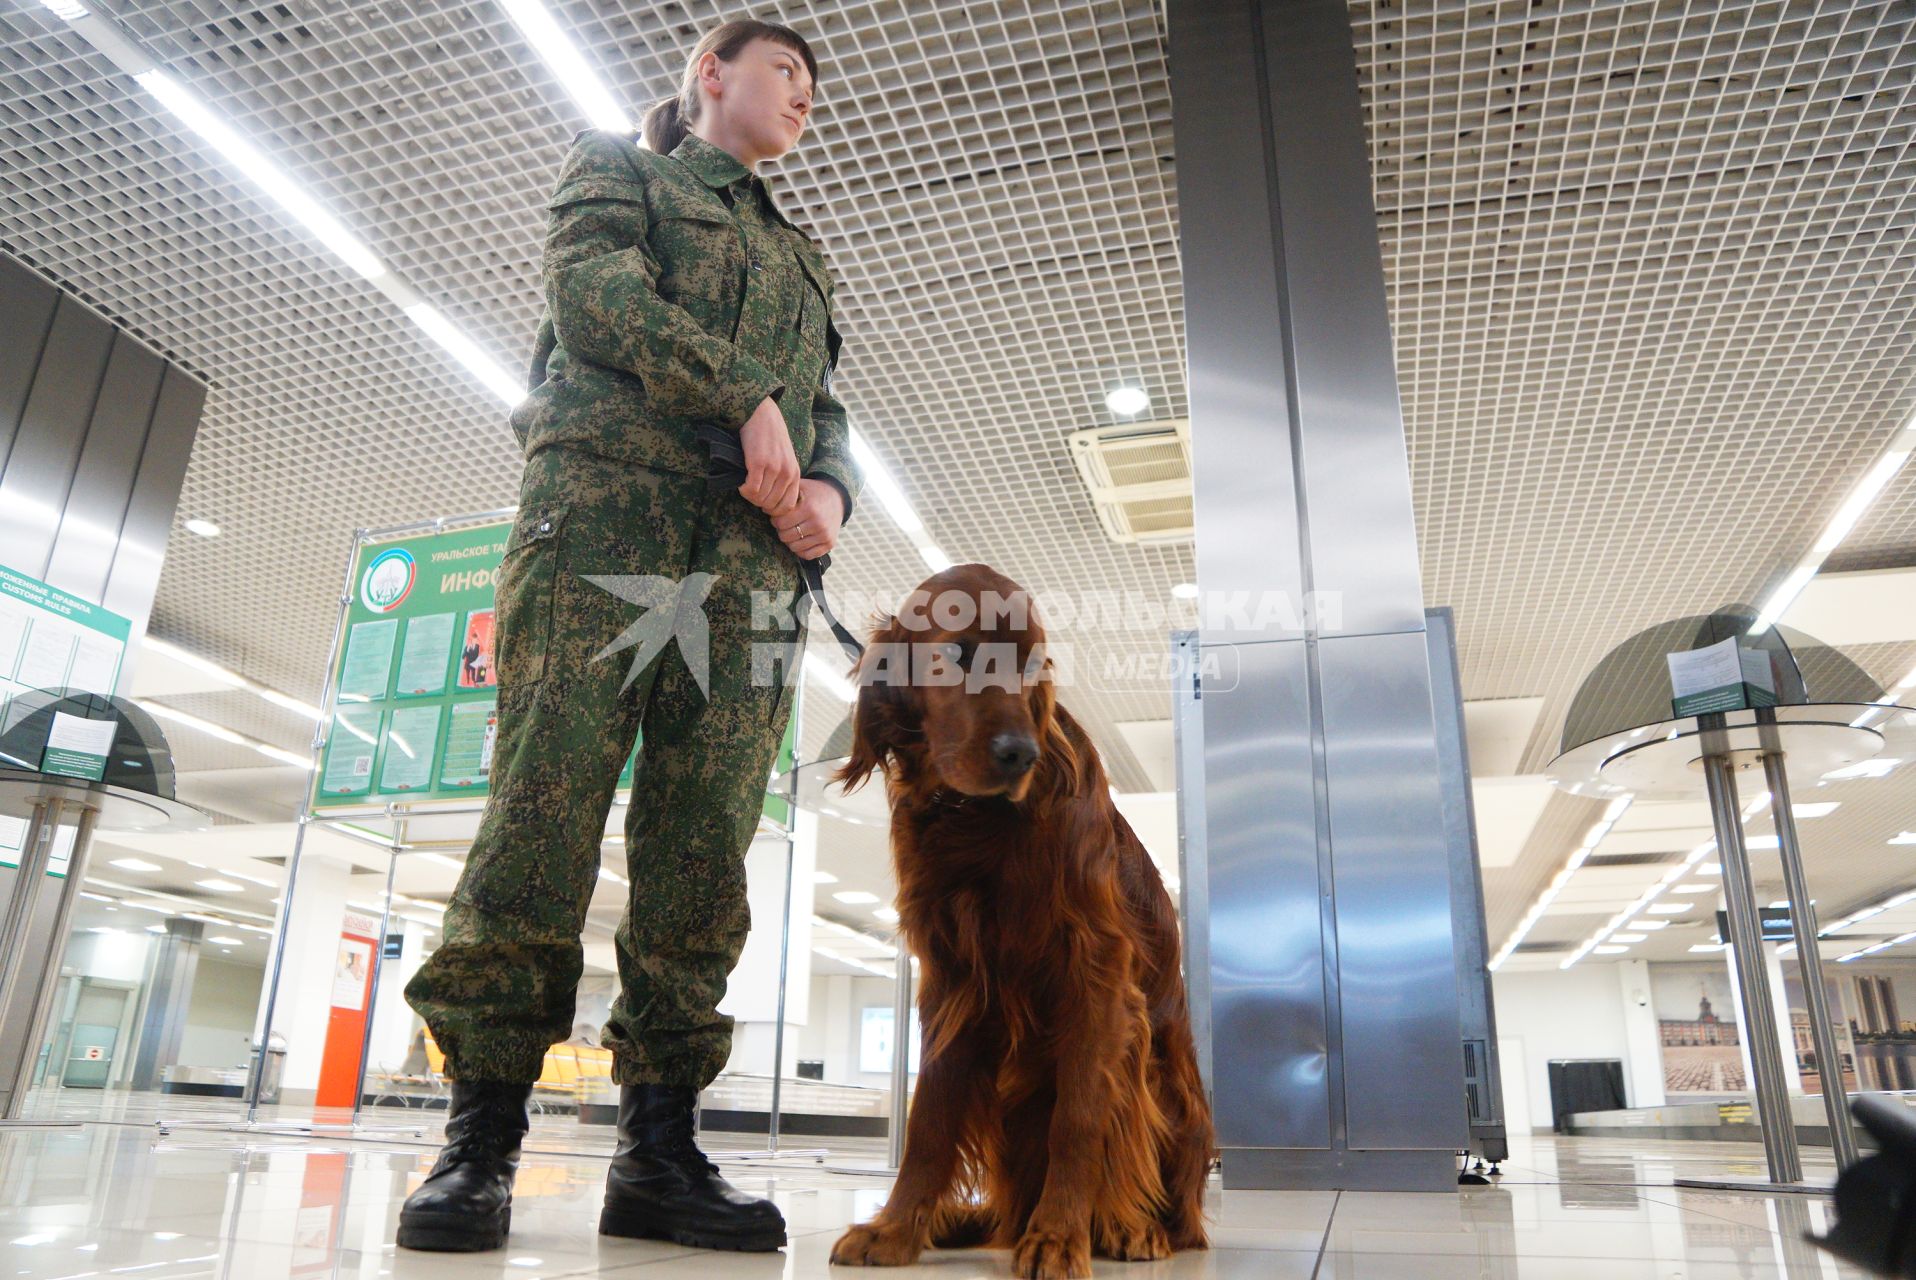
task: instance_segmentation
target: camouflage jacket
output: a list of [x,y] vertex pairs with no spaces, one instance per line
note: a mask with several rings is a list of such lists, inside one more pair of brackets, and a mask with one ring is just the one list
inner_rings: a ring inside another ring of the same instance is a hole
[[543,263],[546,300],[526,398],[512,413],[511,423],[526,454],[560,442],[610,457],[686,474],[705,475],[709,451],[695,435],[699,424],[714,423],[735,432],[767,395],[779,403],[803,475],[830,481],[843,492],[848,517],[863,480],[851,454],[846,411],[828,388],[842,340],[831,320],[833,281],[817,246],[778,210],[761,180],[727,152],[693,136],[662,157],[617,134],[589,129],[578,136],[564,163],[552,199]]

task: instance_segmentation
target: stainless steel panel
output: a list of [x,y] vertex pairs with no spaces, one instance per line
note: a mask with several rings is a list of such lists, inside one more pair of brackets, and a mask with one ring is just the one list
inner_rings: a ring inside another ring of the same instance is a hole
[[[1224,1190],[1257,1189],[1321,1189],[1449,1192],[1454,1198],[1457,1188],[1455,1156],[1450,1150],[1389,1151],[1226,1149],[1221,1154],[1221,1177]],[[1323,1268],[1318,1275],[1346,1274]],[[1473,1221],[1479,1208],[1473,1205]]]
[[1172,722],[1174,738],[1175,791],[1178,808],[1179,903],[1185,983],[1199,1070],[1208,1094],[1216,1092],[1212,1049],[1209,861],[1207,857],[1202,682],[1199,677],[1201,654],[1197,630],[1173,631],[1171,641],[1175,681],[1172,691]]
[[1200,619],[1202,643],[1299,638],[1303,628],[1279,613],[1255,627],[1260,603],[1284,592],[1294,616],[1304,602],[1282,335],[1285,329],[1270,199],[1267,137],[1252,106],[1261,98],[1250,9],[1242,3],[1203,2],[1170,4],[1168,16],[1176,108],[1174,118],[1196,509],[1196,560],[1205,602],[1244,603],[1240,626],[1213,613]]
[[45,579],[53,585],[89,600],[101,600],[113,560],[165,366],[163,359],[122,333],[114,342],[59,526]]
[[34,372],[41,358],[59,298],[58,290],[17,260],[0,253],[0,315],[6,316],[5,341],[0,343],[0,473],[3,469],[32,385]]
[[[1289,325],[1306,519],[1307,584],[1321,598],[1336,596],[1343,634],[1421,631],[1423,603],[1409,476],[1348,7],[1342,0],[1291,0],[1262,6],[1278,183],[1283,269],[1288,290]],[[1180,186],[1186,159],[1180,148]]]
[[[131,619],[133,642],[144,635],[206,393],[205,385],[176,366],[168,365],[159,393],[102,605]],[[127,688],[137,643],[128,647],[129,662],[123,668],[121,682]]]
[[1474,1112],[1467,1106],[1472,1150],[1492,1162],[1501,1162],[1508,1154],[1501,1094],[1501,1078],[1493,991],[1488,966],[1489,950],[1464,713],[1453,611],[1448,607],[1426,610],[1426,650],[1430,674],[1439,779],[1450,881],[1461,1037],[1482,1058]]
[[21,573],[43,577],[115,331],[101,318],[70,297],[62,295],[5,469],[0,475],[0,559]]
[[1331,1143],[1331,1122],[1317,839],[1305,646],[1301,641],[1237,645],[1235,688],[1205,687],[1203,758],[1210,904],[1210,970],[1217,1129],[1220,1145],[1325,1148]]
[[1334,886],[1347,1142],[1351,1148],[1461,1150],[1467,1139],[1450,893],[1425,638],[1419,633],[1329,638],[1318,643]]

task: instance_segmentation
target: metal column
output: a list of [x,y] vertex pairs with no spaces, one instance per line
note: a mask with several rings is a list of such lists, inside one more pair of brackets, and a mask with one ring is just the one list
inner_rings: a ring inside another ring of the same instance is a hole
[[1759,1123],[1772,1184],[1799,1184],[1803,1173],[1782,1065],[1782,1053],[1762,946],[1753,883],[1741,827],[1742,820],[1733,763],[1726,743],[1722,739],[1723,713],[1699,716],[1705,751],[1703,763],[1724,885],[1729,936],[1749,1050]]
[[1348,6],[1336,0],[1173,0],[1169,15],[1193,445],[1203,689],[1203,796],[1208,885],[1213,1087],[1226,1187],[1455,1189],[1455,1154],[1468,1142],[1451,897],[1417,544]]
[[[1819,928],[1802,861],[1783,752],[1777,734],[1767,730],[1762,758],[1771,799],[1771,808],[1791,914],[1812,1039],[1838,1172],[1848,1169],[1859,1157],[1847,1103],[1840,1048],[1832,1022],[1817,941]],[[1758,725],[1775,725],[1774,708],[1761,708],[1757,713]]]

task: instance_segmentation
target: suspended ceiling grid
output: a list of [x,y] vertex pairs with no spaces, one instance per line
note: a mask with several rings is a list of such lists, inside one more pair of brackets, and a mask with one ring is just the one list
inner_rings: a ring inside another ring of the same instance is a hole
[[[1911,407],[1911,253],[1893,229],[1908,217],[1911,53],[1907,4],[1514,4],[1352,5],[1429,602],[1457,608],[1466,696],[1547,698],[1523,768],[1541,767],[1576,681],[1614,642],[1661,617],[1760,596],[1786,572]],[[1068,431],[1107,420],[1102,393],[1118,380],[1142,383],[1158,417],[1185,413],[1163,19],[1151,3],[958,8],[924,4],[752,6],[816,35],[826,62],[815,130],[776,182],[787,209],[823,241],[841,285],[845,399],[944,549],[1049,591],[1133,590],[1157,602],[1194,573],[1189,546],[1130,549],[1104,540],[1062,447]],[[350,529],[510,503],[517,464],[501,411],[470,379],[50,15],[22,3],[0,12],[0,241],[204,375],[215,385],[181,509],[222,523],[219,540],[173,539],[155,631],[299,695],[315,697]],[[511,24],[490,3],[338,4],[323,12],[174,3],[103,5],[504,364],[521,366],[538,308],[537,246],[550,176],[581,119]],[[664,92],[714,6],[568,4],[553,9],[634,108]],[[897,595],[926,570],[869,498],[834,561],[847,590]],[[1836,566],[1908,562],[1916,552],[1911,473],[1852,535]],[[1161,693],[1104,694],[1071,692],[1125,788],[1145,785],[1112,722],[1164,715]],[[1537,838],[1492,903],[1492,933],[1515,918],[1564,853]],[[308,736],[296,718],[273,711],[247,730],[297,750]],[[1159,652],[1158,635],[1072,636],[1117,652]],[[184,759],[209,746],[182,730]]]

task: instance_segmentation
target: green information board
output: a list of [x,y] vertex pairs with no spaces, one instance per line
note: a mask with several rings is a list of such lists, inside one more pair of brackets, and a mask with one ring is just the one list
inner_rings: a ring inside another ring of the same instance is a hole
[[100,695],[114,694],[131,628],[129,619],[0,564],[0,714],[13,696],[34,690],[73,688]]
[[[392,800],[424,801],[484,796],[496,729],[496,665],[493,652],[494,590],[511,525],[500,523],[363,545],[357,557],[344,637],[332,675],[339,695],[312,795],[314,809],[365,808]],[[774,771],[785,773],[793,757],[792,725],[788,725]],[[786,821],[786,801],[768,793],[763,812],[779,823]],[[633,764],[629,759],[618,782],[622,789],[630,786]]]

